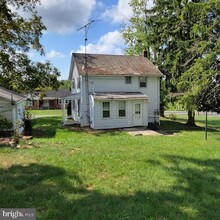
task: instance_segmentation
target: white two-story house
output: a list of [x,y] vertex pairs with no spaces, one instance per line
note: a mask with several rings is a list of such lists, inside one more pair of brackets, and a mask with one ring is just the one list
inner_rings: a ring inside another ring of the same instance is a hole
[[159,123],[160,91],[160,79],[163,75],[156,66],[155,66],[144,56],[107,55],[103,54],[89,54],[73,53],[72,55],[69,76],[69,78],[72,82],[72,94],[71,98],[72,118],[82,126],[89,126],[95,129],[103,129],[118,128],[138,126],[148,126],[148,123]]

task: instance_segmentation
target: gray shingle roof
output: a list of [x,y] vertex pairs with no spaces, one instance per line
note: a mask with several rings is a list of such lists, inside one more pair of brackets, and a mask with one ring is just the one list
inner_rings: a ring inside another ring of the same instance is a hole
[[71,91],[68,89],[61,89],[59,90],[53,90],[45,92],[45,97],[50,98],[52,98],[59,99],[59,98],[71,95]]
[[[131,76],[135,75],[142,76],[154,76],[159,77],[163,76],[163,75],[157,67],[145,57],[141,56],[136,56],[116,55],[94,54],[87,54],[88,75],[122,75]],[[78,71],[80,75],[85,75],[86,71],[85,70],[85,54],[81,53],[73,53],[73,60],[75,61]]]
[[12,100],[18,103],[19,102],[25,100],[25,96],[22,95],[10,90],[0,87],[0,98],[2,98],[9,101],[13,101]]

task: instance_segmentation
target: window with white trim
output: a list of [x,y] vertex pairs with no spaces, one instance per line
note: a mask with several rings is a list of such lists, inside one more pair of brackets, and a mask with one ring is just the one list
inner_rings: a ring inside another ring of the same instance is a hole
[[124,101],[118,101],[118,116],[121,117],[126,117],[126,102]]
[[125,76],[125,83],[127,84],[131,84],[132,82],[132,77],[130,76]]
[[147,77],[139,77],[139,81],[140,85],[139,83],[140,87],[144,88],[147,87]]
[[80,77],[78,77],[77,80],[77,87],[79,90],[81,86],[80,81]]
[[75,89],[75,79],[72,79],[72,89]]
[[102,102],[102,114],[103,118],[110,118],[110,102]]
[[33,101],[31,100],[26,100],[26,106],[33,106]]

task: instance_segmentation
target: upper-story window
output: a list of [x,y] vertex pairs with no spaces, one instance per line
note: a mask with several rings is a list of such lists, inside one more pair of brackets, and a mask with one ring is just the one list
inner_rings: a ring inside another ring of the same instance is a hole
[[130,76],[125,76],[125,83],[127,84],[131,84],[132,82],[132,77]]
[[139,77],[139,83],[140,87],[144,87],[142,88],[147,87],[147,77]]
[[72,82],[72,89],[75,89],[75,79],[73,79]]
[[78,77],[77,80],[77,87],[79,90],[81,86],[80,83],[80,77]]

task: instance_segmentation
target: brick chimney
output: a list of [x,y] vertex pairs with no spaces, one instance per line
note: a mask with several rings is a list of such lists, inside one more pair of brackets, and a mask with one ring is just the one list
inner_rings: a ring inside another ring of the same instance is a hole
[[148,56],[148,52],[145,50],[142,51],[142,56],[147,58]]

